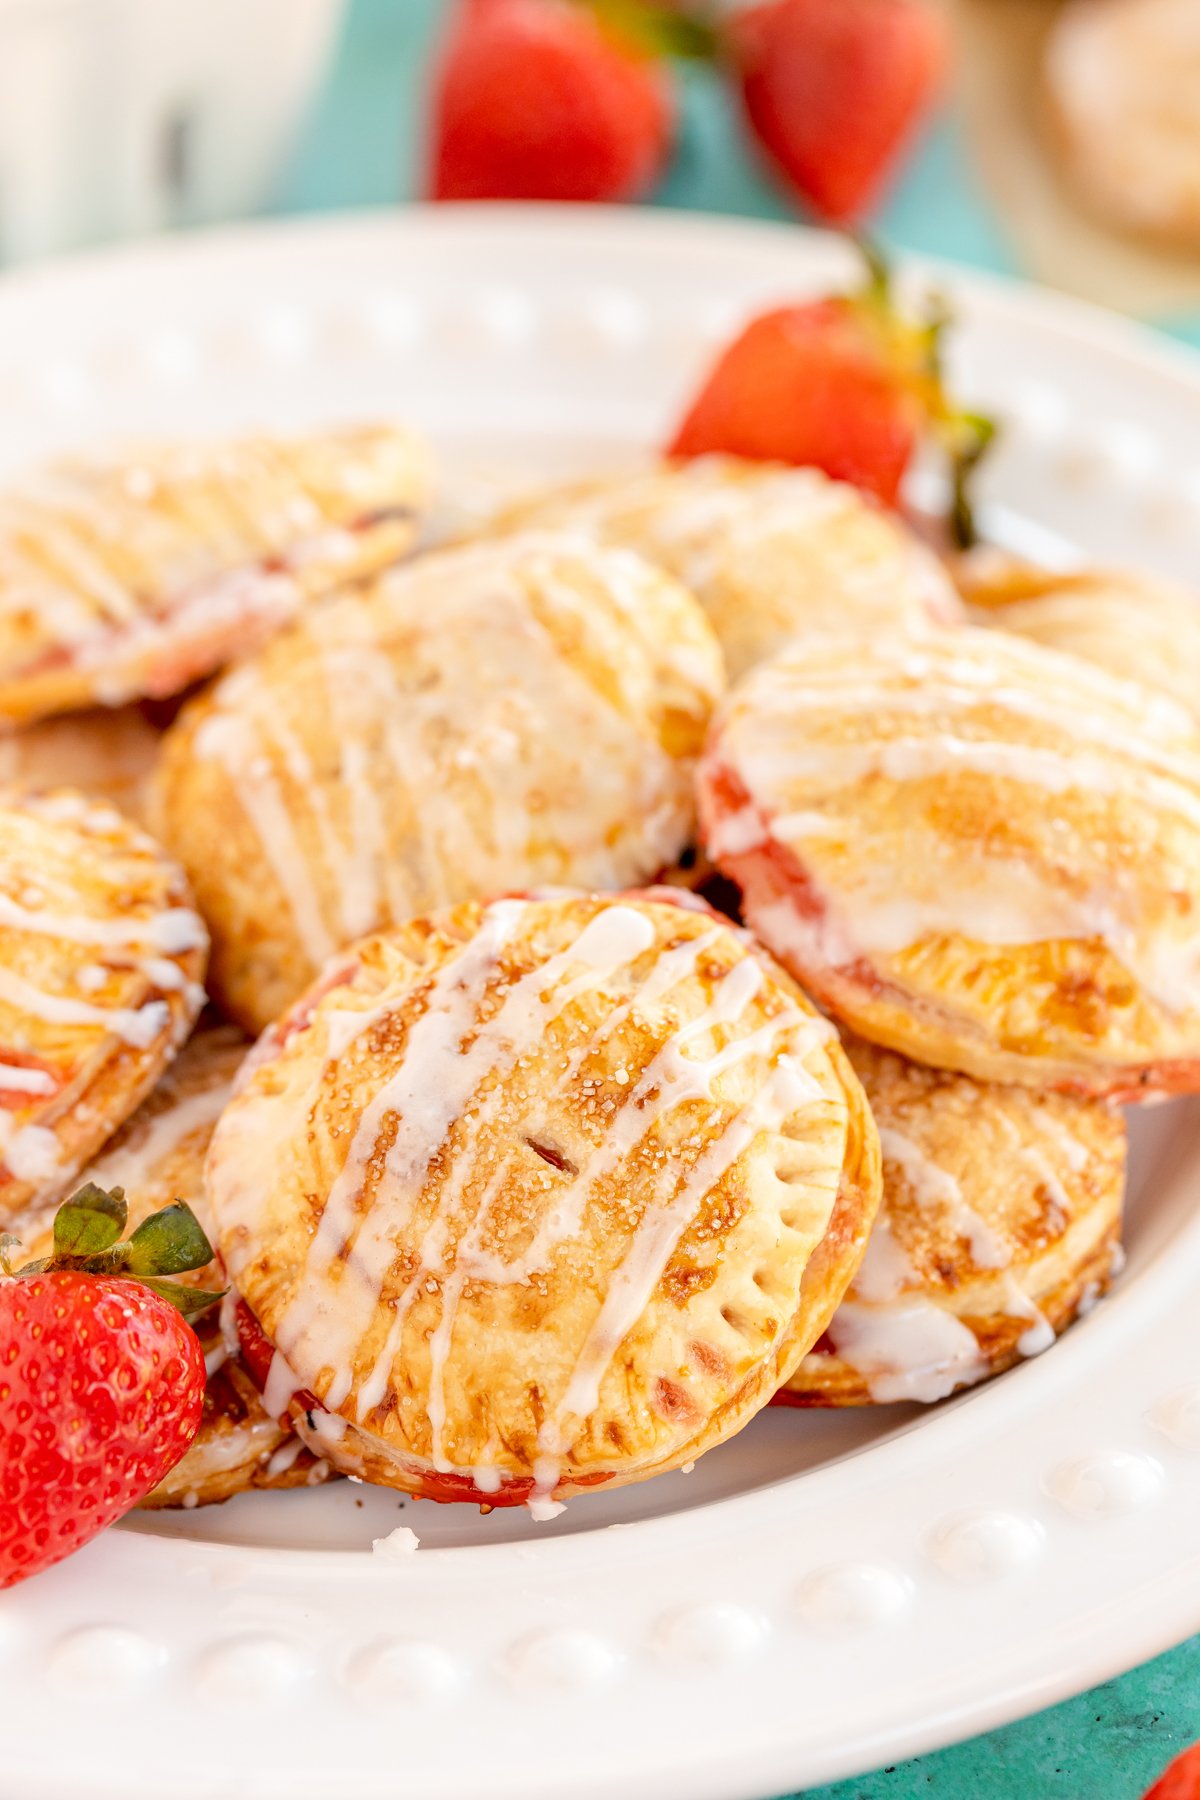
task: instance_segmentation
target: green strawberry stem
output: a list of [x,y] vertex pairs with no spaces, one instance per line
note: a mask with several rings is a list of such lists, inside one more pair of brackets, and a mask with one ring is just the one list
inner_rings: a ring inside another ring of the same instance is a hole
[[951,495],[948,523],[955,548],[970,549],[978,537],[970,490],[974,475],[998,433],[996,421],[980,413],[959,408],[952,399],[946,382],[944,358],[946,336],[954,323],[954,313],[945,296],[935,292],[926,297],[923,318],[905,319],[896,302],[890,260],[879,244],[860,234],[848,233],[866,264],[867,281],[852,302],[878,329],[885,352],[894,358],[900,378],[906,380],[919,402],[932,437],[944,453],[949,467]]
[[129,1216],[122,1187],[105,1190],[90,1182],[59,1206],[54,1219],[54,1254],[14,1269],[9,1254],[18,1241],[9,1234],[0,1239],[0,1267],[6,1275],[20,1277],[63,1270],[123,1276],[138,1280],[175,1306],[189,1321],[200,1316],[223,1297],[223,1291],[204,1290],[171,1280],[172,1276],[204,1266],[213,1260],[214,1250],[191,1208],[179,1199],[147,1217],[124,1242],[121,1238]]
[[601,28],[620,45],[641,56],[667,57],[690,61],[715,62],[722,53],[721,34],[705,8],[694,7],[686,11],[671,5],[654,4],[652,0],[575,0],[592,12]]

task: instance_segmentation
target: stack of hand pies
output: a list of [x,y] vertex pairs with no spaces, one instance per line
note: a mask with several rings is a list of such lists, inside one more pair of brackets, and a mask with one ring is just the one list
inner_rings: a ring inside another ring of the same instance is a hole
[[412,554],[432,477],[413,434],[380,427],[204,446],[154,446],[39,470],[0,499],[0,1213],[32,1257],[43,1253],[53,1205],[83,1179],[124,1186],[134,1219],[179,1196],[201,1215],[221,1265],[187,1278],[229,1291],[201,1326],[211,1379],[201,1435],[150,1504],[190,1505],[342,1473],[432,1499],[555,1512],[565,1497],[688,1465],[775,1398],[801,1407],[937,1400],[1042,1351],[1104,1292],[1119,1265],[1125,1141],[1120,1105],[1200,1088],[1200,730],[1177,692],[1180,659],[1156,655],[1147,614],[1168,634],[1187,602],[1110,572],[1061,580],[994,556],[950,571],[895,518],[820,474],[709,458],[531,497],[470,541]]

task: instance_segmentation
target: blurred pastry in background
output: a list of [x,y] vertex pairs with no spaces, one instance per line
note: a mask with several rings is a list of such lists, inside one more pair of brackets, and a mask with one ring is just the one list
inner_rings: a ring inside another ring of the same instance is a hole
[[[1054,0],[952,0],[957,51],[955,94],[956,124],[984,188],[984,225],[992,214],[1015,264],[1028,276],[1117,309],[1149,317],[1185,316],[1200,306],[1200,258],[1183,255],[1168,238],[1130,230],[1124,220],[1094,204],[1076,173],[1053,90],[1059,83],[1045,74],[1061,10]],[[1155,5],[1130,7],[1126,0],[1106,0],[1104,7],[1079,7],[1069,0],[1062,29],[1073,44],[1091,28],[1069,24],[1078,13],[1104,12],[1103,22],[1162,8]],[[1118,127],[1116,107],[1100,121],[1107,140],[1103,156],[1120,154],[1119,145],[1137,132],[1126,118]],[[1200,113],[1200,98],[1191,102],[1193,118]],[[1188,0],[1173,10],[1195,11]]]
[[162,734],[137,706],[103,709],[43,720],[11,735],[0,734],[0,785],[23,791],[67,786],[108,799],[126,815],[142,823],[146,784],[158,755]]
[[213,991],[234,1018],[255,1032],[277,1017],[337,950],[376,928],[469,898],[558,883],[616,889],[648,880],[673,863],[695,833],[693,774],[724,676],[718,644],[699,606],[683,587],[641,557],[582,538],[532,533],[423,556],[372,585],[316,609],[189,703],[168,733],[155,781],[154,808],[165,838],[195,873],[200,904],[214,934]]
[[1006,630],[1076,656],[1176,699],[1200,718],[1200,596],[1177,584],[1138,573],[1098,569],[1059,571],[1046,569],[991,546],[977,546],[954,564],[955,581],[977,624]]
[[384,425],[317,431],[293,438],[245,437],[209,443],[155,443],[57,460],[11,480],[0,493],[0,730],[59,713],[173,695],[255,647],[310,600],[381,569],[408,550],[428,497],[429,463],[422,443],[402,428]]
[[490,528],[499,531],[531,527],[588,532],[602,542],[635,549],[677,577],[700,600],[722,645],[731,681],[777,650],[799,631],[849,625],[868,631],[958,621],[962,608],[936,557],[893,515],[844,482],[831,480],[818,470],[714,455],[574,484],[533,495],[503,511]]
[[1071,182],[1090,207],[1116,226],[1191,247],[1200,247],[1200,9],[1194,0],[1068,0],[1051,29],[1043,66],[1054,128]]

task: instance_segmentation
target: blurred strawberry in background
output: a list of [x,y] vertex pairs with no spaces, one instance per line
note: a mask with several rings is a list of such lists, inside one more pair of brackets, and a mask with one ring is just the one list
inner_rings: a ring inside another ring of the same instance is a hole
[[1160,1778],[1146,1794],[1143,1800],[1200,1800],[1200,1743],[1188,1749],[1172,1762]]
[[438,200],[537,199],[568,201],[619,201],[638,197],[652,185],[664,167],[674,128],[674,99],[666,69],[633,34],[610,23],[604,10],[569,0],[460,0],[435,73],[431,194]]
[[942,16],[923,0],[764,0],[733,16],[729,40],[749,123],[778,173],[821,217],[838,222],[858,219],[874,204],[898,160],[939,98],[949,62],[948,34]]
[[736,11],[701,0],[457,0],[434,72],[430,190],[436,199],[630,200],[649,192],[666,167],[677,123],[671,59],[704,60],[738,95],[747,126],[790,191],[820,216],[839,223],[860,218],[873,204],[940,94],[948,58],[947,28],[931,0],[759,0]]

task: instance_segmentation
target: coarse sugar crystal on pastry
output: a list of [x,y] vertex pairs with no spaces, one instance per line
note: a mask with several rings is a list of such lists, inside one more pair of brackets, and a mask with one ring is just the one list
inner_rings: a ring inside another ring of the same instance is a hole
[[47,715],[177,693],[255,646],[310,600],[391,563],[409,547],[431,483],[426,454],[418,439],[396,426],[367,426],[318,431],[295,437],[245,437],[210,443],[154,443],[61,460],[9,481],[0,491],[0,731]]
[[979,546],[956,560],[954,577],[976,623],[995,627],[1080,657],[1120,677],[1137,680],[1150,689],[1170,694],[1195,716],[1200,715],[1200,593],[1167,581],[1128,571],[1097,569],[1049,570],[989,546]]
[[647,880],[672,861],[694,833],[694,767],[723,677],[719,648],[696,602],[678,583],[636,555],[575,538],[531,534],[422,557],[361,592],[315,610],[188,706],[168,733],[156,781],[156,819],[192,877],[214,940],[213,989],[235,1017],[255,1030],[279,1015],[339,948],[378,927],[463,899],[554,883],[615,889]]
[[1200,733],[1177,703],[1071,657],[1000,632],[965,627],[916,639],[832,635],[803,643],[753,673],[735,690],[714,725],[698,784],[708,854],[742,889],[746,923],[826,1007],[862,1035],[928,1063],[998,1080],[1136,1098],[1200,1088]]
[[150,838],[105,803],[65,789],[30,795],[0,792],[0,1217],[53,1200],[67,1191],[82,1166],[138,1106],[176,1053],[201,1009],[208,938],[183,873]]
[[260,1043],[214,1135],[206,1174],[222,1254],[256,1332],[273,1347],[263,1398],[341,1471],[432,1498],[550,1510],[567,1495],[676,1468],[736,1432],[765,1403],[825,1327],[861,1255],[879,1198],[878,1140],[860,1089],[830,1028],[788,978],[715,914],[634,894],[470,902],[357,944]]
[[11,733],[0,733],[0,787],[27,791],[66,786],[106,799],[129,817],[141,823],[145,816],[147,785],[160,749],[162,733],[136,706],[99,709],[42,720]]
[[721,642],[731,681],[777,650],[796,633],[831,626],[895,632],[915,623],[957,623],[963,610],[937,557],[897,520],[849,485],[831,480],[821,472],[712,456],[571,485],[512,504],[490,527],[495,531],[531,524],[590,531],[603,540],[635,548],[675,574],[699,598]]
[[1125,1128],[1121,1113],[1109,1104],[933,1070],[850,1037],[844,1047],[868,1097],[882,1145],[884,1198],[862,1263],[828,1328],[777,1397],[789,1404],[834,1406],[896,1401],[933,1402],[1043,1351],[1102,1295],[1121,1261],[1120,1230],[1125,1168]]
[[[235,1077],[249,1046],[236,1027],[201,1028],[190,1040],[147,1099],[78,1178],[78,1183],[93,1182],[105,1189],[122,1188],[128,1208],[127,1232],[131,1232],[151,1214],[179,1199],[188,1204],[211,1239],[214,1233],[204,1188],[204,1160],[216,1121],[230,1096]],[[231,1353],[214,1311],[194,1322],[206,1352],[209,1374],[200,1429],[184,1457],[142,1504],[149,1507],[192,1506],[223,1500],[253,1488],[309,1484],[319,1465],[286,1424],[267,1415],[256,1386],[240,1362],[235,1339]],[[20,1263],[49,1256],[53,1248],[53,1207],[14,1220],[10,1228],[21,1244]],[[209,1265],[177,1276],[183,1284],[211,1290],[227,1285],[219,1259]]]

